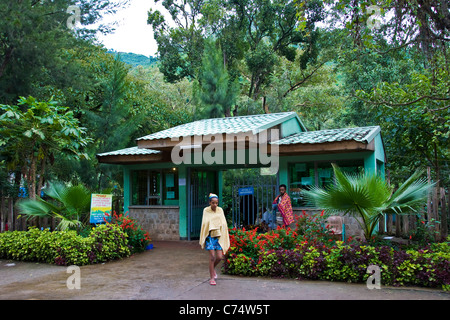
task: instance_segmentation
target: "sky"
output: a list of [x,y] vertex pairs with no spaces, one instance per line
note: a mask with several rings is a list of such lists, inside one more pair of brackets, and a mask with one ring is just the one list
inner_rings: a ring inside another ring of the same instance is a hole
[[153,37],[153,31],[151,26],[147,24],[147,13],[150,8],[159,9],[162,13],[166,10],[158,3],[156,6],[152,0],[130,0],[129,5],[125,8],[120,10],[113,15],[104,16],[103,22],[117,21],[116,32],[106,35],[100,35],[96,38],[107,48],[122,52],[130,52],[147,56],[156,56],[157,48],[157,44]]

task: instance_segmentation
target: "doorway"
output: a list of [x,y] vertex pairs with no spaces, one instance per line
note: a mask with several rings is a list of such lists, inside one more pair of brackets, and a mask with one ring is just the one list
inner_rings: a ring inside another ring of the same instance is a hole
[[227,212],[234,228],[253,228],[257,223],[257,218],[261,216],[264,211],[272,211],[272,202],[278,194],[278,175],[261,175],[260,168],[247,168],[245,169],[236,169],[228,170],[223,176],[224,185],[223,192],[223,202],[228,202],[223,206],[227,207]]
[[203,213],[203,209],[209,205],[209,200],[208,196],[210,193],[214,193],[218,194],[218,174],[216,171],[200,169],[189,169],[189,184],[188,207],[188,240],[192,240],[199,239]]

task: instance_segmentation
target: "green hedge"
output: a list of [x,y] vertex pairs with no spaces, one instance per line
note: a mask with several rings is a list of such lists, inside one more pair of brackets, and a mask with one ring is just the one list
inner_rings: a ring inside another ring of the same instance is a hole
[[271,233],[258,235],[254,231],[230,230],[231,246],[225,258],[223,269],[225,273],[238,275],[319,280],[339,281],[361,283],[366,281],[369,276],[367,269],[369,265],[375,265],[379,267],[381,272],[381,285],[389,285],[400,286],[407,285],[431,287],[438,287],[446,290],[450,289],[450,242],[434,243],[422,248],[395,248],[384,245],[372,245],[361,243],[353,243],[347,244],[340,241],[331,242],[309,241],[302,241],[295,232],[288,232],[284,230],[278,230]]
[[79,235],[74,231],[59,231],[39,230],[35,228],[31,228],[27,231],[12,231],[0,233],[0,258],[5,259],[10,259],[22,261],[32,261],[50,263],[60,265],[83,265],[109,261],[126,257],[130,255],[130,250],[127,240],[127,236],[118,225],[106,224],[93,228],[87,237],[83,237]]

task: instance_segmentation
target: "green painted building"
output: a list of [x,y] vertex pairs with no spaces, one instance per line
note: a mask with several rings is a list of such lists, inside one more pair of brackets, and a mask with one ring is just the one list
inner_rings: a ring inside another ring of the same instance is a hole
[[[97,155],[99,162],[121,165],[124,171],[124,211],[139,221],[150,233],[153,239],[166,240],[195,239],[198,235],[203,207],[207,206],[207,197],[210,192],[217,193],[221,198],[223,189],[223,171],[241,168],[261,168],[261,176],[271,176],[274,185],[285,184],[291,197],[294,210],[308,210],[302,196],[302,190],[312,185],[325,186],[333,182],[331,163],[336,163],[344,170],[350,172],[376,172],[384,177],[385,155],[380,128],[376,126],[314,131],[308,131],[295,111],[280,113],[209,119],[196,121],[151,134],[137,139],[135,147],[104,153]],[[260,213],[262,194],[267,198],[274,195],[275,185],[269,196],[264,188],[257,191],[252,187],[252,195],[256,211]],[[241,213],[246,210],[242,204],[243,195],[238,195],[236,190],[236,197],[241,200]]]

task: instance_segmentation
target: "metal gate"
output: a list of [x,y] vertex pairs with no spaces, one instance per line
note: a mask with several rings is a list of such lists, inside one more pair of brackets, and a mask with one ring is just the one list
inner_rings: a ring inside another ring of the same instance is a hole
[[188,240],[199,239],[203,213],[203,209],[209,205],[209,201],[208,197],[209,193],[217,193],[217,173],[213,171],[195,170],[191,169],[189,176],[188,217]]
[[278,194],[278,189],[277,185],[278,179],[277,175],[255,175],[251,177],[241,178],[235,179],[232,189],[232,217],[233,227],[239,228],[251,226],[255,225],[257,218],[262,216],[262,213],[267,210],[271,211],[273,201]]

